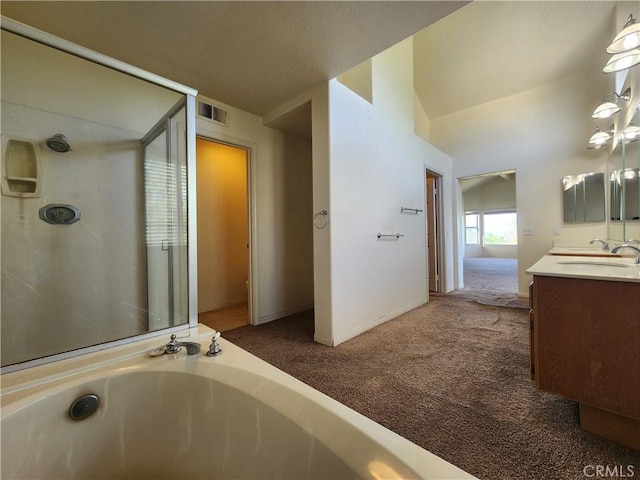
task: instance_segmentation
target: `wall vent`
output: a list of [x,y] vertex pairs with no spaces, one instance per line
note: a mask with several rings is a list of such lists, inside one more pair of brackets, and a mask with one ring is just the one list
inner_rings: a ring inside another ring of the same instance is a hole
[[228,122],[228,112],[220,108],[204,102],[198,101],[197,109],[197,113],[199,117],[227,126]]

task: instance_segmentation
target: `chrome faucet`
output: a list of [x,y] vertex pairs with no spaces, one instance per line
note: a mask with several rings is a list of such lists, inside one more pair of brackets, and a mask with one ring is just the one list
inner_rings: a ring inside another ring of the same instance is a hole
[[629,244],[634,243],[640,245],[640,240],[634,239],[629,239],[625,242],[623,243]]
[[164,349],[164,353],[168,354],[172,354],[180,352],[182,348],[180,347],[185,347],[188,355],[194,355],[199,353],[201,348],[200,343],[190,342],[178,342],[176,339],[176,335],[172,334],[169,341],[166,345]]
[[636,256],[635,263],[636,264],[640,265],[640,248],[630,245],[626,243],[616,247],[612,250],[612,253],[616,253],[620,250],[625,248],[633,250]]
[[598,242],[602,243],[602,250],[605,251],[609,251],[609,243],[599,239],[594,239],[590,241],[590,244],[592,244],[596,242]]

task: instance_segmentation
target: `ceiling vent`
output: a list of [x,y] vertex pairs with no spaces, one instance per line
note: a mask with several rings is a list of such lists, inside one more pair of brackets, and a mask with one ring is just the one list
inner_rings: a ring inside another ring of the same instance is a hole
[[197,108],[197,113],[198,117],[206,119],[222,125],[228,126],[228,112],[220,108],[207,103],[206,102],[198,101]]

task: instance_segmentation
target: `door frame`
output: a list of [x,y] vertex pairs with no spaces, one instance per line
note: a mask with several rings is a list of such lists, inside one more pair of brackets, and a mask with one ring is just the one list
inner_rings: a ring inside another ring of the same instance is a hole
[[[248,254],[248,263],[249,263],[247,275],[248,285],[248,314],[250,325],[258,325],[257,321],[260,317],[259,312],[259,300],[258,263],[257,258],[258,254],[257,243],[257,224],[256,213],[257,209],[256,200],[257,199],[255,182],[256,174],[255,170],[256,166],[253,157],[255,150],[255,144],[234,138],[226,138],[209,134],[196,133],[196,137],[203,140],[240,149],[246,151],[247,167],[247,216],[249,243]],[[197,175],[197,151],[195,152],[196,162],[196,177]]]
[[[444,249],[444,220],[443,183],[443,175],[425,165],[424,171],[425,193],[425,229],[426,251],[427,295],[431,292],[441,293],[445,293],[446,289]],[[435,217],[436,232],[433,240],[436,250],[434,257],[435,258],[437,275],[436,290],[434,291],[429,289],[429,270],[430,256],[428,242],[428,238],[429,218],[432,213]],[[429,178],[434,178],[436,190],[436,201],[433,208],[433,212],[429,212],[427,208],[427,198],[429,194],[428,181]]]
[[[148,181],[146,169],[149,161],[147,149],[163,134],[165,134],[164,147],[164,164],[179,167],[184,163],[188,170],[189,157],[188,150],[183,142],[188,130],[188,110],[190,103],[188,98],[184,97],[177,101],[167,112],[143,137],[140,141],[142,147],[144,168],[143,178],[145,201],[145,237],[148,233],[146,224],[148,217],[147,189]],[[151,329],[170,328],[179,325],[176,321],[176,307],[175,274],[177,265],[178,275],[182,274],[180,266],[187,267],[189,255],[187,250],[181,253],[181,246],[180,239],[172,238],[162,238],[161,243],[161,251],[166,251],[166,258],[167,284],[162,286],[166,288],[167,305],[152,305],[152,300],[155,296],[150,293],[154,284],[149,279],[153,277],[149,258],[151,254],[151,248],[156,249],[159,245],[151,245],[147,242],[145,259],[147,272],[147,331],[151,328],[153,322],[149,315],[155,312],[166,310],[167,318],[155,319],[163,322]],[[188,208],[189,201],[187,197],[187,205],[183,205],[182,195],[178,194],[176,200],[177,225],[184,230],[185,238],[188,238],[188,218],[184,218]],[[177,291],[178,310],[182,311],[186,306],[187,320],[191,326],[191,304],[187,291]],[[168,182],[163,186],[167,189],[172,188],[180,188],[183,184],[181,178],[184,172],[179,168],[175,168],[175,182]],[[174,123],[176,116],[184,109],[184,126],[179,122]],[[188,193],[188,172],[183,181]],[[188,242],[183,246],[188,249]],[[179,156],[184,152],[184,158]],[[166,321],[167,326],[161,326]]]

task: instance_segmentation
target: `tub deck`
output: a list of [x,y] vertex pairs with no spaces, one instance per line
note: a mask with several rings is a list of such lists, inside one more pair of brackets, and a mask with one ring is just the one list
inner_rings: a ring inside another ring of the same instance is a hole
[[[392,478],[453,479],[474,478],[465,472],[221,338],[222,356],[205,357],[212,331],[203,325],[189,330],[190,340],[202,343],[201,355],[187,356],[185,352],[152,358],[146,353],[164,343],[164,336],[4,375],[0,397],[2,424],[2,478],[136,478]],[[74,399],[85,393],[96,393],[102,401],[95,415],[81,421],[71,420],[66,412]]]

